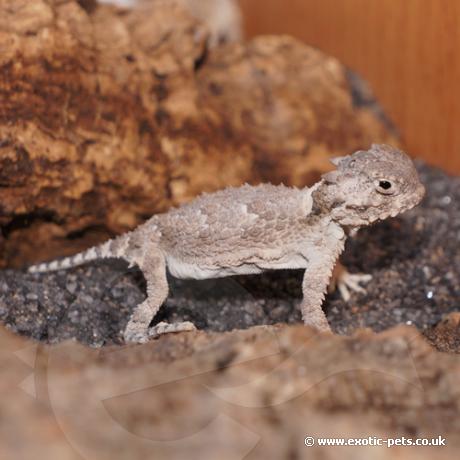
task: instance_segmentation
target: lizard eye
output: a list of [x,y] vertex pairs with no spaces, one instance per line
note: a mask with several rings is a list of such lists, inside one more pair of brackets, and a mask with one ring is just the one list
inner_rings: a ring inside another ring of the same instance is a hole
[[395,193],[395,188],[392,182],[388,180],[384,179],[381,179],[376,181],[376,188],[377,192],[382,193],[380,194],[390,195]]

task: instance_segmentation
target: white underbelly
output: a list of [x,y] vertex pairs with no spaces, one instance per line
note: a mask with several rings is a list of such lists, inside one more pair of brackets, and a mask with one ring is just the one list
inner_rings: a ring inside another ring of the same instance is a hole
[[167,266],[171,275],[180,279],[209,279],[237,275],[259,274],[266,270],[291,269],[305,269],[307,266],[307,259],[300,254],[287,256],[274,260],[258,260],[249,262],[245,262],[239,265],[229,266],[202,266],[198,264],[181,261],[173,257],[167,257]]

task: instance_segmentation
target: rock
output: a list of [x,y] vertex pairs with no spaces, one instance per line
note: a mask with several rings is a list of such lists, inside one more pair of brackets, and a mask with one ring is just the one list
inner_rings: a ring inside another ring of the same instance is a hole
[[0,186],[1,264],[15,266],[76,252],[115,234],[131,229],[151,215],[188,200],[200,193],[246,182],[272,181],[300,185],[310,184],[327,168],[329,155],[346,154],[375,142],[397,142],[369,106],[356,106],[356,91],[352,91],[345,68],[335,59],[288,37],[259,37],[247,43],[235,43],[209,48],[207,28],[184,10],[167,2],[154,2],[145,9],[126,10],[91,2],[68,0],[5,0],[0,5]]
[[452,353],[460,353],[460,312],[455,312],[447,315],[434,327],[426,331],[426,335],[429,341],[440,351]]
[[[460,366],[458,357],[434,351],[413,327],[400,327],[378,334],[364,330],[350,337],[318,333],[300,326],[262,327],[223,334],[196,332],[164,336],[145,345],[92,350],[73,343],[35,347],[26,341],[3,331],[0,336],[0,357],[2,404],[1,431],[7,434],[0,447],[1,458],[33,459],[39,450],[41,458],[65,460],[79,458],[99,459],[190,458],[190,451],[197,458],[208,459],[265,458],[269,459],[319,457],[329,459],[349,458],[414,459],[431,459],[434,451],[439,459],[456,459],[460,443],[458,411],[460,404],[458,385]],[[446,447],[360,446],[336,447],[318,445],[318,438],[400,438],[446,439]],[[307,436],[314,437],[316,444],[307,448],[303,441]]]
[[[129,8],[143,8],[146,4],[149,9],[155,1],[164,5],[166,2],[178,4],[189,12],[199,20],[206,24],[210,33],[210,46],[217,46],[223,43],[233,42],[241,40],[243,36],[242,17],[242,13],[236,0],[98,0],[99,3],[107,3]],[[87,2],[90,1],[95,3],[97,0],[83,0]]]

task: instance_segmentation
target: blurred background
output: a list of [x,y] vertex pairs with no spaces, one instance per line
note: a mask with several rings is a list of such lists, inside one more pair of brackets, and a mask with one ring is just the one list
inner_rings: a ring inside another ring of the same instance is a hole
[[245,32],[248,38],[260,34],[289,34],[336,57],[368,81],[384,110],[396,126],[409,153],[456,174],[460,172],[460,0],[454,0],[288,0],[239,0],[243,11]]

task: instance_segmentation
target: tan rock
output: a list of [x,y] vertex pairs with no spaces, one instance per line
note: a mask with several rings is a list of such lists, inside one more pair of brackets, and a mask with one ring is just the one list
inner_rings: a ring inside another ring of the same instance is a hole
[[[31,343],[2,332],[0,358],[2,402],[1,430],[8,434],[8,442],[2,442],[3,458],[33,459],[39,450],[42,458],[74,459],[75,453],[87,459],[198,458],[208,459],[263,458],[345,458],[417,459],[432,458],[433,452],[441,459],[455,458],[460,441],[458,411],[460,404],[458,385],[460,366],[458,357],[433,351],[413,327],[398,327],[381,334],[362,331],[351,337],[317,334],[304,326],[262,327],[222,334],[193,333],[165,336],[146,345],[93,350],[69,342],[54,347],[46,346],[33,347]],[[446,447],[391,447],[382,446],[318,447],[318,437],[359,438],[436,438],[440,435],[446,439]],[[305,436],[315,437],[316,445],[310,448],[304,445]]]

